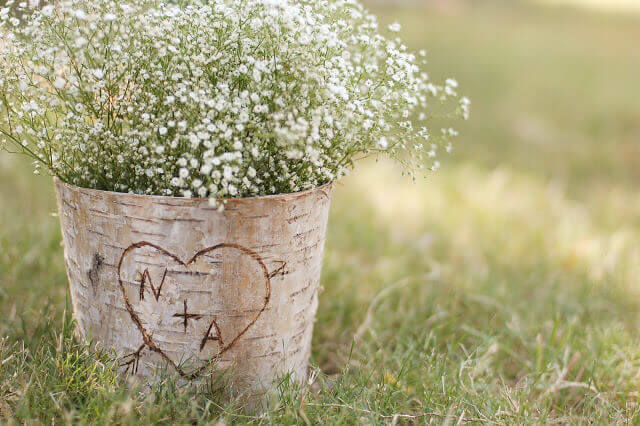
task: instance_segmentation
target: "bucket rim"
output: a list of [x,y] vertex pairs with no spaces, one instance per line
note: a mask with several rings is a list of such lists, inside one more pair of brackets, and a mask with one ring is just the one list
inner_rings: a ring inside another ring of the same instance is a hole
[[[209,202],[210,198],[195,197],[189,198],[173,196],[155,195],[140,194],[102,190],[78,186],[66,182],[54,175],[53,179],[55,187],[63,187],[78,192],[83,192],[134,199],[161,200],[168,200],[176,202],[195,203]],[[249,197],[240,197],[236,198],[230,197],[214,199],[223,203],[249,201],[272,200],[276,201],[297,198],[317,192],[323,192],[329,199],[329,193],[334,186],[335,181],[331,181],[322,185],[301,191]]]

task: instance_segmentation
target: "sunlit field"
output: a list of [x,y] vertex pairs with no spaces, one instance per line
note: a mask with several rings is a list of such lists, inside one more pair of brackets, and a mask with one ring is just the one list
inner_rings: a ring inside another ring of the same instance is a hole
[[452,155],[442,158],[442,170],[413,184],[390,162],[369,160],[336,187],[331,213],[309,386],[297,388],[284,378],[264,415],[244,412],[206,386],[187,386],[168,380],[142,392],[133,385],[118,386],[110,354],[93,354],[73,337],[60,234],[51,182],[46,176],[33,177],[29,162],[0,156],[0,422],[31,423],[248,423],[517,423],[626,423],[640,420],[640,130],[640,16],[482,0],[453,7],[375,6],[385,23],[399,21],[412,49],[427,48],[433,79],[454,72],[464,93],[473,100],[471,120],[463,125]]
[[621,12],[640,12],[640,4],[635,0],[539,0],[551,4],[557,4],[561,5],[563,4],[598,9],[606,11]]

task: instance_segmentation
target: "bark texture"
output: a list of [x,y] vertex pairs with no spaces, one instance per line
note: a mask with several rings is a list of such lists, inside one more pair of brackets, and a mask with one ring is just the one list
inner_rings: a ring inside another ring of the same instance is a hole
[[305,379],[318,298],[318,291],[331,191],[330,185],[304,192],[273,196],[228,200],[222,213],[210,206],[207,200],[131,195],[85,189],[55,181],[72,301],[80,335],[119,353],[123,373],[150,380],[157,367],[165,367],[188,379],[194,379],[212,370],[232,368],[231,381],[235,389],[261,392],[270,386],[279,374],[291,372],[298,381]]

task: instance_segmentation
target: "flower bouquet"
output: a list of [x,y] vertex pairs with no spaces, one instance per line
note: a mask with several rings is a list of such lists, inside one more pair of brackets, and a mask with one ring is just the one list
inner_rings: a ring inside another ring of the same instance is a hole
[[370,156],[388,156],[396,159],[410,176],[438,167],[437,152],[450,150],[455,131],[447,126],[432,133],[433,122],[469,116],[469,100],[458,95],[455,79],[435,84],[421,69],[425,53],[412,54],[397,36],[398,23],[381,29],[375,17],[355,0],[212,0],[206,1],[122,0],[67,0],[49,3],[9,1],[0,11],[0,148],[32,157],[37,174],[43,169],[54,177],[65,248],[65,255],[78,333],[118,352],[123,373],[148,378],[162,365],[190,380],[223,368],[233,368],[233,383],[238,389],[262,392],[281,374],[290,371],[297,380],[304,380],[308,362],[332,184],[349,172],[357,160]]

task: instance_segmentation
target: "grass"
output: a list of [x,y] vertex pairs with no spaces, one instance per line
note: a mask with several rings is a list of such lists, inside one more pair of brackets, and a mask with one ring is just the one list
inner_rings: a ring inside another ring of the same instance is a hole
[[411,185],[389,163],[366,163],[338,187],[333,203],[323,276],[323,290],[314,339],[312,385],[299,389],[284,378],[263,416],[247,413],[206,386],[183,386],[168,378],[144,393],[131,384],[119,387],[109,354],[95,353],[74,337],[51,181],[32,176],[26,163],[0,155],[0,423],[181,423],[440,423],[475,422],[508,423],[637,423],[640,419],[640,332],[640,197],[636,191],[640,176],[640,83],[639,18],[528,5],[520,3],[484,1],[443,12],[426,9],[378,8],[385,22],[400,21],[413,48],[426,47],[431,52],[433,76],[453,71],[474,103],[472,120],[466,124],[453,156],[444,160],[441,173]]

